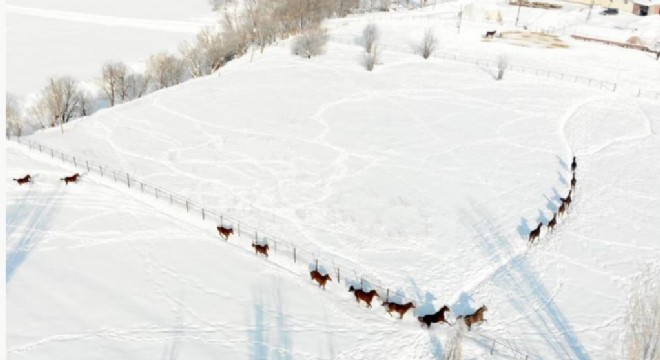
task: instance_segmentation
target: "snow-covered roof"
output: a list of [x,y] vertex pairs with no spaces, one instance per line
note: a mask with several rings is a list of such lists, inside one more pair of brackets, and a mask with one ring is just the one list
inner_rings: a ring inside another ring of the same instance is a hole
[[646,6],[660,6],[660,0],[634,0],[634,3],[639,5]]

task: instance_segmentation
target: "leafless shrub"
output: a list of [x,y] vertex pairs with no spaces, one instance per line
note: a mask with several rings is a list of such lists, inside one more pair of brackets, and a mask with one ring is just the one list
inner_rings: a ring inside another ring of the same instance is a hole
[[24,128],[23,120],[20,111],[20,107],[15,97],[7,92],[6,97],[6,109],[5,107],[6,115],[6,135],[9,136],[9,135],[22,136]]
[[630,360],[655,360],[660,358],[660,280],[660,268],[657,266],[647,268],[644,272],[633,284],[629,307],[625,322],[626,324],[626,331],[624,336],[623,351],[623,358]]
[[496,79],[498,81],[502,79],[506,69],[507,69],[509,62],[508,57],[504,56],[505,55],[500,55],[498,58],[497,63],[497,67],[498,71]]
[[179,84],[184,80],[184,69],[183,62],[178,58],[172,55],[165,53],[159,53],[150,57],[147,63],[147,73],[150,78],[155,89],[160,89]]
[[148,85],[150,81],[148,77],[140,73],[133,72],[128,74],[126,78],[126,82],[125,86],[126,92],[126,99],[133,100],[141,97],[147,93],[148,89]]
[[380,50],[377,45],[374,45],[369,53],[365,53],[364,52],[362,62],[363,60],[363,64],[368,71],[372,71],[377,63],[379,62],[380,58]]
[[127,74],[127,68],[125,64],[121,62],[107,62],[102,69],[101,88],[109,102],[111,107],[115,105],[117,98],[121,98],[122,102],[126,98],[122,95],[126,92],[122,88],[125,83],[125,79]]
[[376,24],[370,24],[365,27],[363,31],[363,35],[361,39],[362,45],[364,46],[366,53],[372,53],[374,49],[380,38],[380,31]]
[[424,59],[428,59],[432,54],[435,50],[437,45],[437,40],[434,33],[433,29],[429,27],[425,32],[422,42],[418,46],[418,51]]
[[304,31],[298,36],[294,40],[292,43],[292,53],[299,56],[307,58],[323,54],[325,51],[325,46],[328,40],[327,30],[319,27],[317,28],[309,29]]

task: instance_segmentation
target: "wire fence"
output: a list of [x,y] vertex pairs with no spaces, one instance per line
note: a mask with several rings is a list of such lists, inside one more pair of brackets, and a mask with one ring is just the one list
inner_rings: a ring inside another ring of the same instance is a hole
[[644,98],[654,100],[660,100],[660,93],[659,91],[655,91],[643,89],[639,89],[637,93],[637,97],[640,98]]
[[[322,274],[330,274],[333,280],[348,286],[352,285],[356,288],[362,288],[366,291],[373,289],[377,291],[382,298],[394,302],[411,302],[416,303],[417,301],[386,285],[374,276],[363,269],[319,251],[310,250],[275,236],[249,224],[227,216],[220,212],[203,206],[185,197],[137,177],[127,172],[77,156],[71,155],[31,140],[10,136],[8,140],[15,138],[17,142],[54,159],[71,164],[77,169],[81,169],[88,172],[82,175],[94,174],[121,184],[132,190],[151,196],[172,206],[184,209],[187,213],[204,221],[233,230],[233,234],[242,240],[248,240],[252,244],[268,244],[270,252],[287,258],[295,263],[308,264],[308,270],[318,269]],[[234,238],[230,237],[228,242]]]
[[[543,358],[539,357],[530,355],[518,350],[513,346],[508,344],[505,342],[491,337],[481,333],[476,333],[473,335],[468,336],[479,343],[484,348],[488,349],[490,355],[494,355],[505,356],[512,359],[529,360],[540,360]],[[475,339],[478,337],[480,339]]]
[[[617,89],[617,83],[607,81],[578,75],[543,69],[515,64],[503,64],[506,70],[563,81],[574,83],[597,89],[615,92]],[[438,52],[435,52],[430,56],[444,60],[492,68],[498,68],[500,65],[500,60],[486,59],[463,55]],[[411,53],[415,50],[411,47],[400,46],[396,44],[378,43],[382,50]],[[332,41],[338,43],[349,45],[359,45],[358,40],[351,40],[335,37]]]
[[[398,291],[390,291],[394,288],[384,284],[371,274],[366,274],[364,270],[358,269],[350,264],[338,260],[327,254],[307,249],[269,234],[251,225],[230,217],[225,216],[220,212],[209,209],[189,199],[174,193],[164,188],[143,180],[127,172],[82,158],[71,155],[37,142],[19,137],[7,136],[8,140],[15,138],[18,143],[53,159],[72,164],[75,168],[88,171],[83,175],[91,174],[99,175],[103,178],[112,180],[138,192],[150,196],[186,211],[189,214],[216,225],[232,229],[235,235],[242,240],[249,240],[251,244],[268,244],[273,253],[281,257],[290,259],[292,262],[307,266],[308,271],[316,269],[322,273],[331,275],[333,280],[340,284],[344,283],[345,287],[353,286],[367,291],[376,290],[380,298],[391,302],[400,303],[411,302],[417,305],[417,300],[409,297]],[[482,335],[479,335],[485,338],[513,353],[522,354],[515,348]]]

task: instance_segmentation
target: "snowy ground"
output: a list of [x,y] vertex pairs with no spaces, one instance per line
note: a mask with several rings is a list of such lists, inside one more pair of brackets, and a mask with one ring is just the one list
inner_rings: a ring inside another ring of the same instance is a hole
[[7,0],[6,44],[7,74],[6,85],[7,91],[21,96],[37,92],[47,84],[47,78],[68,75],[82,81],[91,81],[100,76],[103,64],[108,61],[122,61],[132,63],[146,60],[149,56],[160,51],[176,51],[180,42],[191,39],[202,26],[213,22],[209,4],[204,0],[172,1],[142,0],[137,7],[134,1],[119,0],[100,7],[97,1],[73,0],[55,1],[41,0]]
[[[487,323],[472,332],[466,347],[467,359],[483,358],[490,350],[489,336],[537,359],[609,359],[622,329],[630,278],[647,262],[660,259],[658,198],[660,104],[532,75],[509,72],[501,82],[494,81],[492,69],[435,59],[423,60],[406,49],[415,36],[405,26],[423,33],[426,19],[402,20],[389,17],[372,20],[382,27],[386,46],[382,61],[371,74],[358,65],[362,50],[353,42],[369,20],[335,20],[326,56],[308,60],[290,56],[287,42],[232,63],[216,75],[192,81],[68,124],[62,136],[57,128],[34,135],[31,139],[100,163],[117,167],[189,198],[357,270],[348,279],[366,276],[416,301],[421,314],[449,304],[455,316],[488,304]],[[246,244],[220,243],[213,227],[89,175],[80,186],[65,187],[56,181],[65,170],[14,145],[8,147],[8,178],[38,172],[37,184],[21,189],[8,179],[8,350],[12,358],[41,358],[56,352],[67,358],[90,352],[97,357],[176,357],[178,350],[196,358],[226,350],[231,358],[441,358],[448,327],[422,331],[410,316],[398,323],[380,309],[360,310],[342,285],[332,283],[325,294],[308,281],[307,268],[275,255],[267,263],[253,255]],[[633,51],[576,42],[568,49],[529,49],[479,40],[486,25],[473,25],[456,38],[443,35],[442,48],[491,57],[507,50],[525,63],[534,62],[587,75],[595,64],[609,70],[628,65],[631,73],[640,73],[658,63]],[[568,216],[561,220],[554,234],[543,234],[540,245],[528,250],[525,237],[538,221],[547,221],[568,189],[570,155],[578,156],[578,184]],[[99,303],[114,312],[113,316],[98,314]],[[58,312],[40,302],[58,302]],[[511,358],[503,348],[493,358]],[[43,286],[58,287],[44,295]],[[643,81],[629,81],[630,90]]]

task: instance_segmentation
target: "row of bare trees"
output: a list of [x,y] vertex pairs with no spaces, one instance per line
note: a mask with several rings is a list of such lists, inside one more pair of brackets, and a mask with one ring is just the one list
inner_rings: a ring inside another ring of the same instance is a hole
[[7,135],[19,135],[42,128],[60,126],[75,118],[88,115],[100,108],[124,103],[140,97],[150,92],[178,84],[188,79],[211,74],[233,59],[246,53],[250,47],[263,51],[266,46],[278,40],[300,33],[306,35],[309,51],[303,54],[309,57],[319,54],[328,36],[319,26],[321,20],[333,16],[343,16],[357,9],[363,4],[358,0],[247,0],[240,2],[233,0],[209,0],[213,8],[224,11],[217,25],[203,28],[193,40],[184,42],[180,45],[178,54],[159,53],[149,57],[144,71],[135,71],[123,62],[110,61],[103,65],[96,91],[86,89],[74,79],[68,76],[51,78],[35,99],[23,107],[15,96],[8,94],[6,112],[7,125],[6,129]]

